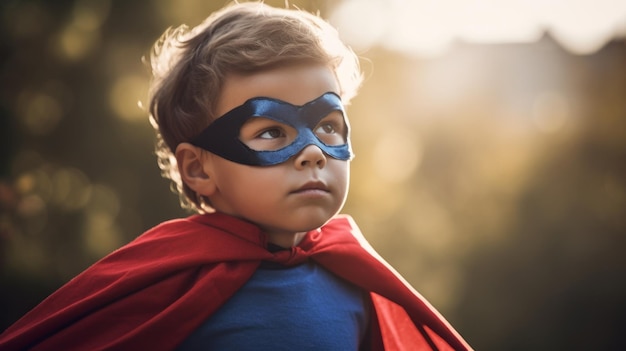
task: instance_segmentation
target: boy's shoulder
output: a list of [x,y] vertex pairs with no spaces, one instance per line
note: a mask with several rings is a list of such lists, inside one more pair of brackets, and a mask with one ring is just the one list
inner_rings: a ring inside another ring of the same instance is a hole
[[137,237],[131,244],[150,243],[158,243],[182,241],[192,241],[198,244],[211,241],[224,239],[230,236],[243,237],[253,241],[257,241],[261,234],[260,229],[255,225],[224,214],[216,213],[198,214],[183,218],[167,220],[156,225]]

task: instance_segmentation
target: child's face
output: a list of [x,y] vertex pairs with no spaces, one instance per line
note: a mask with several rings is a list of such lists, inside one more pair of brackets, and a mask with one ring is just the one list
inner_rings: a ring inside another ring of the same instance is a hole
[[[318,228],[339,211],[343,205],[347,194],[349,173],[349,161],[335,159],[327,155],[317,145],[309,145],[286,161],[273,166],[250,166],[232,162],[213,154],[209,154],[210,173],[216,189],[209,197],[212,205],[219,211],[254,222],[267,232],[271,241],[273,235],[290,235]],[[217,115],[220,116],[250,99],[257,97],[267,97],[281,100],[294,105],[303,105],[328,92],[340,93],[333,71],[323,66],[311,65],[299,65],[280,68],[245,76],[233,75],[227,78],[218,103]],[[289,139],[293,132],[269,120],[251,120],[241,128],[240,139],[252,149],[262,149],[268,146],[283,144],[282,139]],[[347,126],[340,126],[343,119],[340,112],[334,111],[322,120],[337,126],[337,135],[330,134],[325,123],[318,128],[319,133],[324,133],[323,138],[341,138],[333,143],[344,144]]]

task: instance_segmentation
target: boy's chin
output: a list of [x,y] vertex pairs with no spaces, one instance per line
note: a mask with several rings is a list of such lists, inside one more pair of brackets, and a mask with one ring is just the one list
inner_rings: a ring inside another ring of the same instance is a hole
[[335,217],[337,213],[328,214],[317,216],[311,216],[303,220],[303,224],[302,229],[298,232],[307,232],[311,231],[316,230],[322,227],[327,223],[334,217]]

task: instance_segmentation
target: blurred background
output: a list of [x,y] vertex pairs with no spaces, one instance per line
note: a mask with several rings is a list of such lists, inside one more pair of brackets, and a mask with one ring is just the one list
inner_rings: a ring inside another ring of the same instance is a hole
[[[626,2],[616,0],[528,1],[510,0],[382,1],[292,1],[290,5],[319,13],[330,21],[361,57],[366,79],[360,94],[347,109],[353,125],[354,160],[350,196],[344,212],[352,214],[373,246],[437,307],[477,350],[626,350],[626,290]],[[100,258],[163,220],[187,215],[160,174],[153,151],[154,135],[141,104],[145,105],[150,71],[142,59],[167,26],[196,25],[226,1],[176,0],[129,1],[113,0],[2,0],[0,12],[0,331],[7,327],[62,284]],[[282,8],[285,1],[266,1]]]

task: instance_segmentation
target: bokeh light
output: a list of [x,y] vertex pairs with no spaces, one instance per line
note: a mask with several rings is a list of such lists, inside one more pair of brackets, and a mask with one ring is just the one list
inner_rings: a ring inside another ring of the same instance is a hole
[[115,115],[126,120],[145,122],[147,112],[143,107],[142,101],[146,101],[147,95],[148,85],[145,77],[138,75],[130,75],[118,78],[111,89],[109,96],[110,103]]

